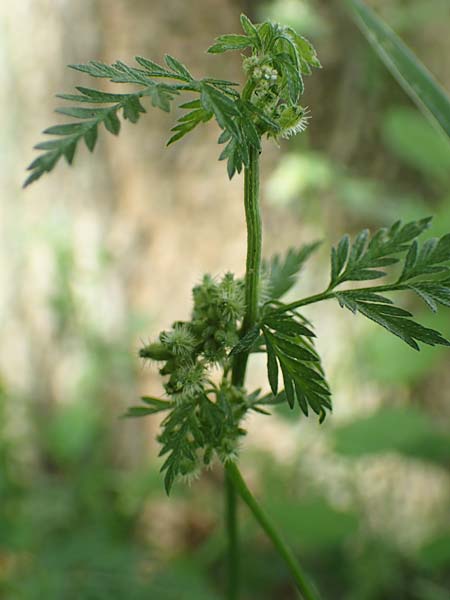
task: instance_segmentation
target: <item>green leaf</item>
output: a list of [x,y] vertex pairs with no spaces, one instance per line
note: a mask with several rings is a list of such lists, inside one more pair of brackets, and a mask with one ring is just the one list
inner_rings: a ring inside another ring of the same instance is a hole
[[107,130],[114,135],[118,135],[119,134],[121,125],[119,120],[115,112],[109,112],[106,116],[104,120],[104,125]]
[[166,410],[170,409],[173,406],[172,402],[166,400],[162,400],[154,397],[148,396],[143,396],[142,398],[141,396],[141,401],[159,411]]
[[[277,395],[278,379],[278,364],[283,376],[285,394],[288,404],[292,409],[297,401],[301,410],[307,416],[310,408],[319,415],[321,423],[325,417],[326,409],[331,410],[330,391],[324,375],[319,356],[314,348],[311,339],[312,332],[306,328],[293,316],[285,316],[277,318],[264,318],[262,324],[268,360],[268,376],[273,394]],[[303,329],[307,330],[308,336],[297,333]]]
[[[294,383],[292,378],[282,362],[280,362],[280,365],[282,373],[284,386],[285,395],[289,406],[291,410],[294,408],[295,404],[296,397]],[[308,414],[306,411],[306,417]]]
[[162,66],[153,61],[136,55],[135,59],[138,64],[142,67],[153,77],[173,77],[173,73]]
[[284,60],[279,62],[285,84],[287,88],[290,100],[293,105],[297,104],[299,97],[304,91],[304,86],[302,78],[298,67],[290,61]]
[[291,28],[287,28],[289,35],[293,40],[297,48],[297,51],[301,61],[302,72],[309,75],[311,72],[310,66],[318,68],[322,67],[317,55],[316,51],[311,42],[304,37],[298,34]]
[[311,337],[315,337],[314,332],[303,324],[299,322],[291,316],[286,314],[270,313],[270,312],[264,317],[263,322],[270,327],[282,333],[289,335],[293,335]]
[[254,43],[251,38],[245,35],[222,35],[216,39],[216,42],[212,46],[208,48],[207,52],[215,54],[233,50],[243,49],[249,47],[253,47]]
[[301,338],[299,338],[294,335],[287,335],[277,331],[276,336],[276,345],[284,354],[302,362],[302,361],[311,362],[320,362],[320,359],[316,352],[312,350],[312,348],[303,342]]
[[127,98],[128,94],[114,94],[80,86],[75,87],[82,95],[67,95],[63,94],[57,95],[58,98],[85,103],[105,103],[107,104],[120,102]]
[[359,27],[382,61],[406,92],[448,139],[450,135],[450,100],[445,92],[422,63],[395,33],[361,0],[345,0],[351,13]]
[[165,55],[164,59],[168,67],[178,75],[187,81],[193,81],[193,78],[191,74],[188,70],[183,64],[173,57],[169,55]]
[[179,108],[186,109],[201,109],[202,105],[200,100],[198,99],[184,103],[179,106]]
[[420,282],[408,285],[408,288],[416,293],[426,304],[433,312],[437,312],[437,304],[440,304],[444,306],[450,307],[450,279],[434,282]]
[[171,102],[174,96],[177,92],[175,90],[171,90],[167,89],[164,85],[160,84],[149,87],[145,92],[145,95],[147,95],[151,98],[152,106],[159,108],[165,112],[170,112],[171,106]]
[[73,161],[74,156],[76,149],[76,141],[72,141],[74,142],[70,142],[64,146],[63,151],[64,158],[66,159],[67,164],[71,165]]
[[73,107],[63,108],[56,108],[55,112],[71,117],[82,119],[94,119],[101,115],[105,109],[93,108]]
[[123,103],[123,117],[133,123],[135,123],[139,120],[140,114],[146,112],[145,108],[141,104],[139,97],[132,95]]
[[257,29],[255,26],[246,15],[242,13],[240,17],[240,22],[243,29],[247,36],[254,39],[255,45],[259,48],[261,48],[261,40]]
[[65,136],[69,135],[76,134],[83,130],[83,123],[68,123],[54,126],[48,128],[43,131],[44,134],[53,135]]
[[383,298],[383,302],[374,302],[358,295],[358,290],[354,290],[343,292],[336,292],[335,296],[338,300],[341,307],[345,307],[355,314],[360,313],[400,338],[410,346],[416,350],[420,350],[418,341],[431,346],[440,345],[450,346],[450,342],[443,337],[439,332],[423,326],[409,318],[412,316],[409,312],[395,306],[387,302]]
[[212,118],[213,114],[212,112],[203,110],[200,102],[192,102],[181,106],[187,108],[194,106],[194,110],[180,117],[176,126],[170,130],[176,133],[171,137],[167,143],[168,146],[182,138],[199,124],[203,122],[206,122]]
[[[330,288],[333,288],[346,281],[353,281],[372,280],[382,277],[387,274],[377,268],[393,265],[399,261],[398,254],[408,251],[413,252],[410,248],[414,240],[429,227],[432,218],[425,218],[418,221],[413,221],[403,225],[398,221],[389,228],[381,228],[370,239],[368,230],[360,231],[351,246],[347,235],[343,237],[336,248],[331,249],[331,279]],[[442,247],[442,256],[446,255]]]
[[261,149],[260,135],[257,130],[249,115],[244,113],[241,117],[238,118],[238,122],[241,128],[244,135],[245,141],[248,145],[253,147],[260,151]]
[[424,277],[431,274],[436,274],[448,272],[450,268],[447,263],[450,261],[450,234],[447,234],[440,238],[432,238],[426,241],[420,249],[416,241],[412,244],[408,252],[401,275],[396,283],[404,283],[419,277]]
[[279,254],[275,255],[268,261],[263,262],[262,270],[269,278],[270,299],[277,299],[281,297],[291,289],[294,285],[297,277],[307,259],[317,250],[321,243],[320,241],[316,241],[305,245],[297,249],[290,248],[283,259]]
[[140,399],[148,406],[130,407],[123,417],[140,417],[155,414],[163,411],[170,410],[174,403],[168,401],[162,400],[153,397],[145,396]]
[[[149,96],[153,105],[166,112],[170,111],[172,99],[183,90],[196,91],[199,87],[199,82],[195,82],[186,67],[176,59],[167,55],[165,59],[170,71],[150,60],[139,57],[135,58],[141,68],[130,67],[121,61],[108,65],[98,61],[91,61],[86,64],[70,65],[71,68],[98,78],[106,78],[117,83],[131,83],[144,87],[140,91],[124,94],[114,94],[80,86],[76,88],[80,94],[61,94],[60,98],[74,102],[110,105],[105,107],[62,107],[56,111],[80,121],[58,125],[46,129],[44,133],[66,138],[60,141],[43,142],[37,145],[37,149],[47,151],[32,163],[28,169],[32,172],[24,184],[28,185],[53,169],[62,155],[71,164],[79,140],[83,138],[90,151],[96,146],[98,124],[103,123],[108,131],[116,135],[120,132],[119,110],[122,109],[124,118],[136,123],[145,110],[139,99]],[[237,93],[231,90],[232,82],[211,80],[211,85],[221,86],[230,96]],[[182,84],[155,83],[149,76],[185,81],[188,85]],[[226,112],[230,113],[235,106],[224,92],[225,99],[217,99],[217,105],[226,106]],[[174,138],[178,139],[194,126],[191,119],[182,133],[178,129]],[[240,135],[239,128],[232,122],[227,125],[234,129],[236,137]],[[200,121],[208,120],[209,116]],[[216,94],[223,93],[215,90]]]
[[265,340],[266,344],[267,360],[267,366],[269,383],[274,396],[277,396],[278,388],[278,364],[276,359],[276,355],[273,347],[268,336],[264,335]]
[[192,433],[196,426],[195,422],[196,418],[191,403],[185,403],[185,404],[174,407],[167,417],[163,422],[163,429],[161,434],[159,440],[162,445],[159,455],[161,456],[168,455],[160,470],[165,473],[164,480],[166,492],[169,495],[176,478],[183,474],[186,464],[195,463],[196,459],[195,454],[196,443]]
[[67,66],[70,68],[88,74],[93,77],[108,78],[114,77],[116,73],[115,69],[111,66],[106,64],[95,61],[90,61],[85,64],[71,64]]
[[236,125],[233,120],[239,113],[235,102],[234,102],[225,94],[209,84],[202,84],[201,89],[201,101],[204,109],[207,111],[213,112],[221,128],[229,130],[233,135],[239,137],[239,132]]
[[229,356],[233,356],[237,355],[241,353],[250,351],[254,343],[259,337],[260,330],[259,326],[255,326],[246,333],[240,340],[237,345],[235,345],[229,354]]
[[[109,79],[114,82],[133,83],[145,87],[139,91],[126,94],[114,94],[80,86],[76,88],[80,94],[63,94],[58,97],[72,102],[87,103],[96,105],[105,104],[106,106],[81,107],[75,106],[58,108],[56,111],[79,121],[57,125],[46,129],[44,134],[60,136],[60,140],[39,143],[35,148],[45,151],[27,167],[32,172],[23,185],[26,186],[40,178],[43,174],[52,170],[62,155],[71,164],[79,141],[83,138],[90,152],[94,150],[97,139],[98,126],[102,123],[110,133],[116,135],[120,132],[119,110],[122,109],[124,118],[136,123],[145,110],[140,101],[141,97],[150,96],[153,105],[169,112],[172,99],[179,93],[178,87],[164,83],[154,83],[144,70],[131,67],[119,61],[110,66],[95,60],[83,65],[69,65],[73,69],[96,77]],[[167,71],[162,75],[177,79],[188,80],[182,64],[170,57],[168,61],[174,72]],[[163,69],[154,63],[140,59],[147,70]]]
[[97,126],[96,124],[87,129],[84,134],[84,138],[86,145],[91,153],[94,149],[96,144],[98,131]]
[[340,241],[336,250],[333,246],[331,253],[331,282],[333,286],[338,280],[339,276],[345,265],[347,261],[349,253],[350,242],[348,234],[344,236]]

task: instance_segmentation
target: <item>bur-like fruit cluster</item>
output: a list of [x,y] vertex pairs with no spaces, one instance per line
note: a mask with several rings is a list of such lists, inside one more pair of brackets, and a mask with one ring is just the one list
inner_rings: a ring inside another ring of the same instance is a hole
[[[225,375],[229,371],[231,364],[230,350],[239,342],[239,330],[245,311],[243,282],[230,273],[226,273],[222,279],[215,279],[208,275],[193,290],[193,308],[191,321],[176,321],[170,330],[161,332],[158,342],[145,345],[140,352],[141,357],[158,362],[164,361],[159,373],[166,377],[164,388],[170,403],[171,412],[163,422],[159,440],[162,445],[162,454],[169,454],[163,468],[166,472],[166,488],[170,489],[174,478],[181,477],[190,480],[198,474],[202,464],[207,466],[216,454],[224,463],[237,457],[239,438],[246,433],[239,425],[250,406],[244,389],[233,386]],[[219,382],[214,381],[212,375],[215,367],[221,367],[224,374]]]

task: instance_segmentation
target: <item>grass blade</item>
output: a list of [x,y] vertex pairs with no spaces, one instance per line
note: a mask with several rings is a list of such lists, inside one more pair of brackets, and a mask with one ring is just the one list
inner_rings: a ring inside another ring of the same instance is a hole
[[434,125],[450,139],[450,99],[444,90],[437,82],[428,70],[414,54],[384,21],[379,17],[361,0],[345,0],[348,7],[358,26],[385,65],[411,98],[430,119]]

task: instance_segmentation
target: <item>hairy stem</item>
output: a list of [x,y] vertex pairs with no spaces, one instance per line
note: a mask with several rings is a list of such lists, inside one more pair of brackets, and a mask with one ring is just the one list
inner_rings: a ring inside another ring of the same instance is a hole
[[[241,333],[241,337],[256,324],[258,309],[258,298],[261,264],[262,229],[259,202],[259,153],[253,147],[250,151],[250,163],[244,174],[244,199],[247,230],[247,253],[245,283],[245,298],[246,308]],[[228,534],[228,600],[237,600],[239,593],[239,547],[236,504],[237,500],[235,487],[226,472],[226,526]],[[242,386],[244,383],[246,368],[248,360],[248,353],[242,353],[234,358],[232,373],[232,383],[237,386]]]
[[242,477],[241,473],[235,463],[229,462],[225,467],[228,478],[233,482],[241,497],[250,509],[256,519],[271,540],[278,551],[285,561],[289,569],[304,600],[319,600],[318,594],[296,560],[293,554],[280,535],[269,518],[250,491]]
[[[244,198],[247,229],[247,251],[245,285],[245,298],[246,310],[241,331],[241,338],[255,325],[258,315],[258,299],[260,279],[262,243],[262,228],[259,203],[259,153],[253,146],[250,151],[250,160],[249,167],[245,169],[244,180]],[[237,386],[242,386],[244,382],[246,369],[249,353],[244,351],[236,356],[233,364],[232,383]]]

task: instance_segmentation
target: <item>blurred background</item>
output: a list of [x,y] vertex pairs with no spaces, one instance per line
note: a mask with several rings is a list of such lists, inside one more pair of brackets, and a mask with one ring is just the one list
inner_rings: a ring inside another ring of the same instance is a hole
[[[7,600],[98,600],[107,599],[217,600],[223,598],[225,541],[222,525],[222,469],[209,471],[190,488],[178,485],[169,501],[164,495],[154,439],[159,419],[120,420],[121,414],[143,394],[161,394],[159,375],[136,358],[139,345],[190,312],[190,291],[205,271],[217,276],[229,270],[242,274],[245,257],[245,235],[240,176],[229,183],[223,163],[217,163],[216,127],[210,123],[163,152],[174,117],[153,109],[135,126],[124,123],[119,139],[103,133],[93,157],[83,147],[70,170],[65,164],[24,192],[20,188],[41,130],[56,122],[54,94],[89,82],[64,66],[94,59],[110,62],[140,55],[160,61],[166,51],[188,64],[194,73],[242,81],[239,53],[216,57],[203,53],[217,35],[238,31],[241,10],[257,21],[268,17],[292,25],[314,42],[324,68],[307,80],[305,101],[314,115],[307,133],[278,147],[265,143],[262,188],[266,256],[320,238],[334,243],[343,234],[434,214],[433,236],[450,231],[450,155],[446,146],[384,68],[336,0],[151,0],[19,0],[0,3],[0,276],[0,598]],[[416,353],[396,338],[330,303],[304,312],[315,321],[325,366],[334,394],[334,415],[322,426],[287,411],[251,418],[241,464],[251,486],[283,531],[328,600],[448,600],[450,596],[450,375],[448,350],[428,348]],[[369,4],[405,39],[446,89],[450,90],[450,6],[447,0],[369,0]],[[289,575],[267,539],[241,507],[244,599],[296,599]],[[303,274],[292,297],[321,291],[328,280],[328,241]],[[444,310],[432,317],[412,298],[405,298],[422,322],[450,335],[450,318]],[[264,364],[252,362],[248,389],[265,381]]]

